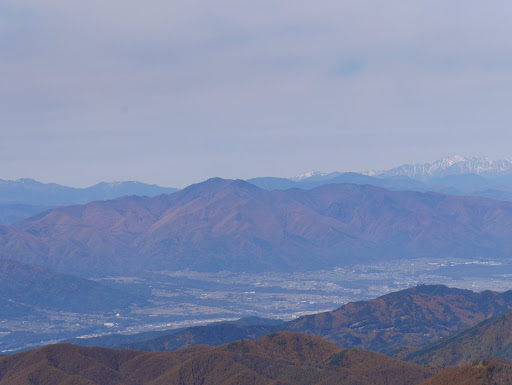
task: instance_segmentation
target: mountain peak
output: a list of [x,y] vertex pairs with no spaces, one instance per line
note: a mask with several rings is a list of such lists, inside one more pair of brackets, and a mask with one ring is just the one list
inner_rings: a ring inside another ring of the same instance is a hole
[[300,181],[314,177],[319,177],[327,175],[328,174],[319,171],[311,170],[312,171],[305,172],[290,178],[289,179],[296,182]]
[[468,159],[460,155],[452,155],[454,156],[449,156],[441,158],[442,159],[433,163],[438,163],[443,164],[449,166],[451,166],[456,163],[469,161],[468,160]]
[[473,157],[469,158],[458,155],[453,156],[445,157],[432,163],[416,164],[406,164],[387,170],[370,170],[364,174],[371,176],[386,177],[406,176],[410,178],[422,180],[453,175],[474,174],[489,177],[494,177],[512,174],[512,159],[493,160],[488,157]]
[[20,184],[29,185],[40,185],[44,184],[44,183],[37,181],[31,178],[21,178],[14,181],[10,181]]
[[215,177],[199,183],[193,184],[185,188],[183,191],[196,190],[201,190],[214,191],[225,188],[230,186],[232,187],[245,189],[256,190],[260,190],[260,188],[250,183],[240,179],[224,179],[219,177]]

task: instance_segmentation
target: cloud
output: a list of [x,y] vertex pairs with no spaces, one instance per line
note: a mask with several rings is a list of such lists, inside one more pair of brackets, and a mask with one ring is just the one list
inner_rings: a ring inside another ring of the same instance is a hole
[[[403,162],[431,160],[447,152],[506,154],[510,116],[508,104],[512,91],[512,55],[507,44],[512,31],[508,19],[512,4],[499,0],[486,5],[476,1],[318,1],[190,1],[186,2],[118,0],[81,2],[58,0],[5,0],[0,7],[0,139],[9,150],[4,153],[4,177],[40,176],[44,167],[54,167],[56,173],[45,172],[46,177],[73,184],[91,184],[107,174],[118,180],[126,168],[136,170],[137,178],[170,185],[183,185],[213,175],[244,177],[273,174],[286,175],[312,168],[323,170],[381,168]],[[54,166],[58,161],[82,167],[81,180],[70,170]],[[167,169],[178,162],[181,168],[169,176]],[[45,153],[52,153],[52,161],[44,165]],[[23,162],[16,154],[24,153]]]

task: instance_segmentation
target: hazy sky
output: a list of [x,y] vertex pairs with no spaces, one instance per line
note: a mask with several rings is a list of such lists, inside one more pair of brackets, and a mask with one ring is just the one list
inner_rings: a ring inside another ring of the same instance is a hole
[[290,176],[313,169],[324,171],[359,171],[434,160],[449,154],[486,155],[496,159],[512,157],[512,29],[510,0],[479,1],[467,0],[309,1],[287,0],[257,1],[93,0],[1,0],[0,11],[0,180],[27,177],[76,186],[90,185],[102,180],[135,180],[179,187],[211,177],[246,178],[257,176]]

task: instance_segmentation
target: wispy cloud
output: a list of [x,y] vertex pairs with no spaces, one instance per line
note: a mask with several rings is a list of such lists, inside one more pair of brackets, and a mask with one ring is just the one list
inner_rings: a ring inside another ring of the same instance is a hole
[[0,139],[4,145],[2,178],[41,177],[72,184],[90,184],[109,176],[118,180],[130,169],[130,177],[170,185],[183,185],[207,176],[246,177],[258,175],[292,175],[303,169],[354,169],[381,168],[405,161],[430,160],[442,154],[457,152],[510,156],[507,143],[512,139],[508,101],[512,95],[512,52],[509,48],[511,2],[500,0],[487,4],[475,1],[335,1],[303,2],[285,0],[252,2],[191,0],[187,2],[116,0],[79,2],[59,0],[4,0],[0,6]]

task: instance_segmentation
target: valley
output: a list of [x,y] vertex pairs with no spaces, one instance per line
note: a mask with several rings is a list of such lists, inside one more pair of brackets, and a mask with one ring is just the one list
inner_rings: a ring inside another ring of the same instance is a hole
[[391,261],[381,263],[344,266],[328,270],[288,273],[245,273],[227,272],[209,273],[186,270],[162,272],[144,272],[136,276],[113,276],[94,280],[98,283],[121,292],[137,293],[138,300],[128,306],[114,306],[106,311],[78,313],[38,308],[27,317],[2,319],[0,325],[0,352],[6,353],[76,337],[88,337],[161,331],[255,316],[274,319],[291,320],[304,315],[333,310],[346,303],[373,298],[420,284],[440,284],[477,291],[492,290],[501,292],[512,289],[512,264],[491,260],[481,260],[469,261],[461,259],[441,260],[425,259]]

